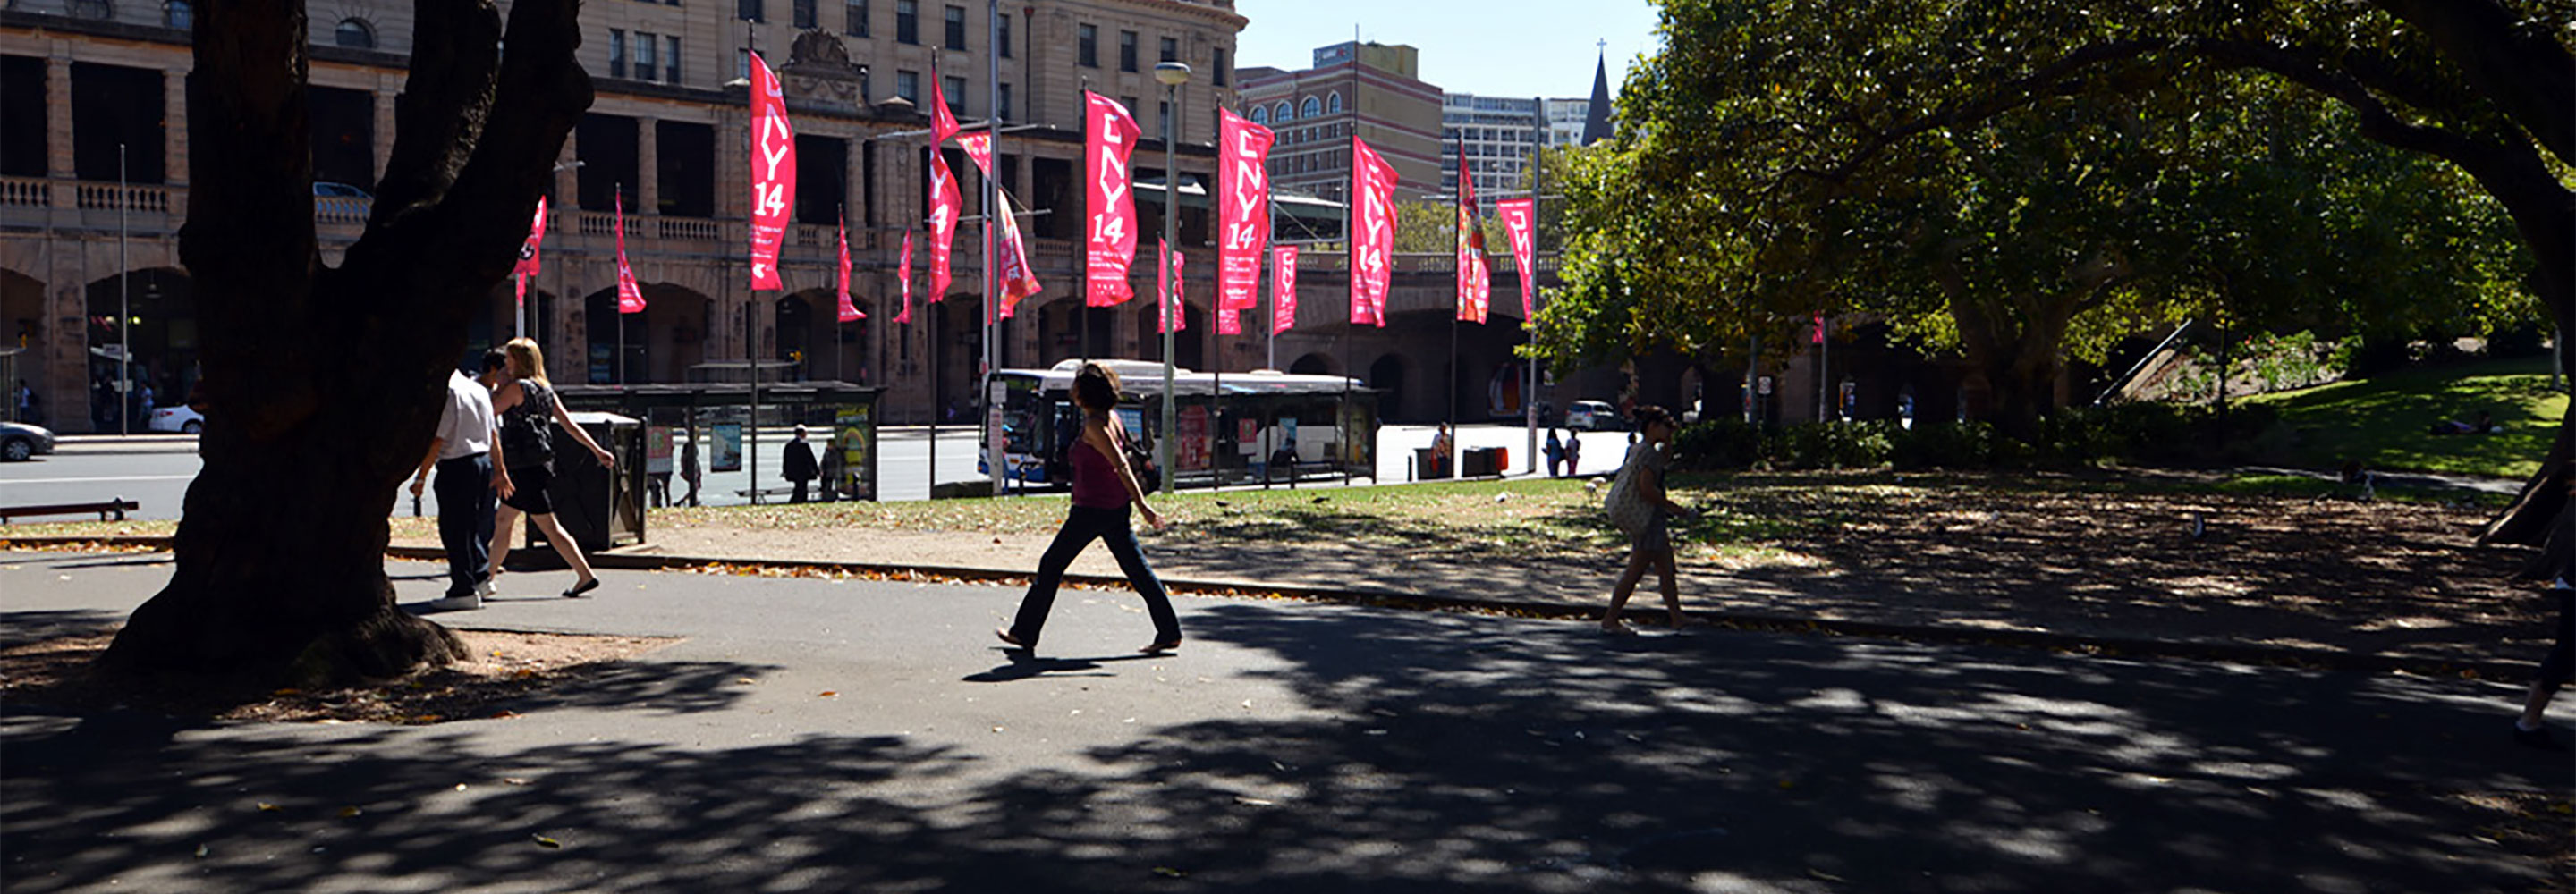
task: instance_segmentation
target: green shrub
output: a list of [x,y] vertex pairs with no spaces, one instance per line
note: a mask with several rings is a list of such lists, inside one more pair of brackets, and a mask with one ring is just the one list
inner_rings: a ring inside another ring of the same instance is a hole
[[2208,406],[2134,402],[2104,407],[2065,408],[2043,418],[2036,443],[2022,443],[1981,422],[1923,424],[1908,430],[1892,419],[1760,428],[1731,417],[1685,426],[1675,437],[1675,463],[1690,468],[1714,470],[1771,469],[1864,469],[1891,465],[1900,470],[2086,465],[2110,462],[2157,465],[2201,465],[2272,460],[2287,448],[2288,431],[2271,405],[2241,405],[2223,414]]

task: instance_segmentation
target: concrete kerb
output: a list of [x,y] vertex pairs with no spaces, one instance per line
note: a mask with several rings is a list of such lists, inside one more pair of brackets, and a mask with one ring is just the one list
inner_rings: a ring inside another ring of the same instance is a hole
[[[1770,632],[2013,647],[2108,657],[2184,659],[2381,673],[2445,675],[2469,671],[2490,679],[2517,680],[2534,672],[2528,663],[2496,660],[2444,661],[2383,654],[2192,640],[2091,636],[2027,630],[1996,630],[1820,618],[1766,613],[1700,610],[1691,615],[1725,628]],[[1238,598],[1261,597],[1416,610],[1508,615],[1561,620],[1598,620],[1599,607],[1500,599],[1477,599],[1391,591],[1315,587],[1204,579],[1164,578],[1164,585],[1173,592]],[[778,559],[738,559],[606,552],[589,556],[593,567],[645,571],[684,571],[713,567],[794,569],[913,579],[1024,583],[1029,573],[986,568]],[[0,537],[0,550],[169,549],[170,536],[73,537]],[[436,547],[389,546],[389,558],[441,562],[446,554]],[[1124,587],[1125,577],[1068,572],[1063,581],[1076,586]],[[1632,609],[1628,613],[1645,619],[1660,609]]]

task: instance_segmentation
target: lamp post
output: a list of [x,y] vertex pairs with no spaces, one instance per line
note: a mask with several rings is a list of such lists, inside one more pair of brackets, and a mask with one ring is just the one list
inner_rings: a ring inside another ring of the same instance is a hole
[[[1176,493],[1177,470],[1174,464],[1176,423],[1174,355],[1176,341],[1174,333],[1180,314],[1168,259],[1158,254],[1158,263],[1167,265],[1158,270],[1158,313],[1162,315],[1163,398],[1157,460],[1162,472],[1162,490]],[[1157,63],[1152,74],[1166,89],[1166,111],[1161,120],[1166,153],[1163,190],[1165,205],[1162,224],[1162,243],[1166,252],[1176,250],[1176,205],[1179,180],[1176,164],[1177,119],[1181,113],[1177,90],[1191,78],[1192,70],[1185,62],[1169,61]]]
[[131,197],[127,180],[126,143],[119,142],[119,186],[117,202],[119,228],[118,247],[119,315],[117,322],[119,337],[119,387],[115,398],[121,436],[131,433],[131,412],[138,406],[132,399],[132,353],[131,332],[134,318],[130,314],[129,286],[130,268],[127,263],[127,212]]

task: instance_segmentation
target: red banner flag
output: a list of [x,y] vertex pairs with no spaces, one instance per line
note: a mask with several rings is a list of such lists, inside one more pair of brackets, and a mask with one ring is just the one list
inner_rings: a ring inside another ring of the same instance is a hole
[[1087,284],[1086,305],[1094,307],[1115,306],[1134,297],[1127,278],[1137,247],[1136,221],[1128,164],[1141,130],[1126,108],[1110,98],[1086,91],[1086,165],[1088,188],[1085,231]]
[[1524,321],[1534,326],[1536,279],[1534,251],[1535,209],[1533,198],[1503,200],[1497,204],[1498,212],[1505,225],[1519,280],[1524,309]]
[[1474,185],[1463,142],[1459,145],[1456,181],[1458,188],[1455,253],[1457,320],[1482,324],[1487,321],[1490,298],[1490,277],[1485,265],[1484,246],[1479,210],[1474,193]]
[[1164,260],[1163,269],[1168,278],[1158,275],[1158,297],[1169,296],[1161,305],[1157,331],[1186,331],[1186,317],[1182,278],[1183,254],[1158,241],[1158,246]]
[[536,207],[530,231],[523,244],[518,261],[512,271],[514,275],[527,278],[534,278],[539,275],[541,241],[546,228],[548,203],[545,197],[541,195]]
[[782,289],[777,268],[777,258],[789,217],[795,182],[794,134],[789,123],[777,78],[757,53],[750,54],[751,75],[751,133],[750,288],[755,289]]
[[1398,179],[1393,167],[1361,139],[1353,137],[1352,197],[1353,221],[1350,237],[1351,323],[1383,326],[1390,281],[1393,236],[1398,219],[1392,195]]
[[1216,180],[1220,203],[1220,237],[1218,247],[1218,309],[1243,310],[1258,307],[1262,250],[1269,238],[1269,186],[1265,159],[1276,139],[1272,130],[1221,108],[1219,156]]
[[913,293],[912,286],[913,256],[914,236],[912,230],[907,230],[904,235],[900,252],[898,270],[900,298],[899,311],[893,322],[898,324],[909,324],[912,320]]
[[942,154],[934,145],[930,159],[931,203],[929,213],[932,235],[930,250],[930,294],[927,300],[932,303],[940,302],[951,283],[951,254],[963,204],[956,181]]
[[957,140],[963,150],[985,177],[991,177],[993,169],[992,138],[986,133],[960,135]]
[[1029,261],[1025,243],[1008,195],[997,190],[1001,215],[998,248],[1002,301],[998,315],[1005,320],[1011,318],[1019,301],[1042,290]]
[[934,64],[932,71],[931,87],[933,134],[933,149],[955,135],[961,128],[959,123],[945,98],[943,84],[937,68]]
[[1272,325],[1272,335],[1288,331],[1294,326],[1297,311],[1296,280],[1296,267],[1299,251],[1298,246],[1279,246],[1273,250],[1273,283],[1274,311]]
[[646,308],[646,301],[628,262],[625,250],[622,208],[622,194],[616,196],[614,226],[618,305],[620,314],[642,313]]
[[844,215],[838,222],[838,243],[837,318],[839,322],[846,323],[864,319],[866,315],[853,304],[850,287],[852,271],[846,236],[846,220]]

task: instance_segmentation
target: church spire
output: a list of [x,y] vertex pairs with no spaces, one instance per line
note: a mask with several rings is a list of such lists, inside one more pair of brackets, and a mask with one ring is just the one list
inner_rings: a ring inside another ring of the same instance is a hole
[[1591,145],[1609,137],[1611,132],[1610,123],[1611,102],[1606,73],[1606,40],[1600,42],[1600,55],[1597,60],[1595,79],[1591,93],[1587,115],[1581,137],[1581,145]]

